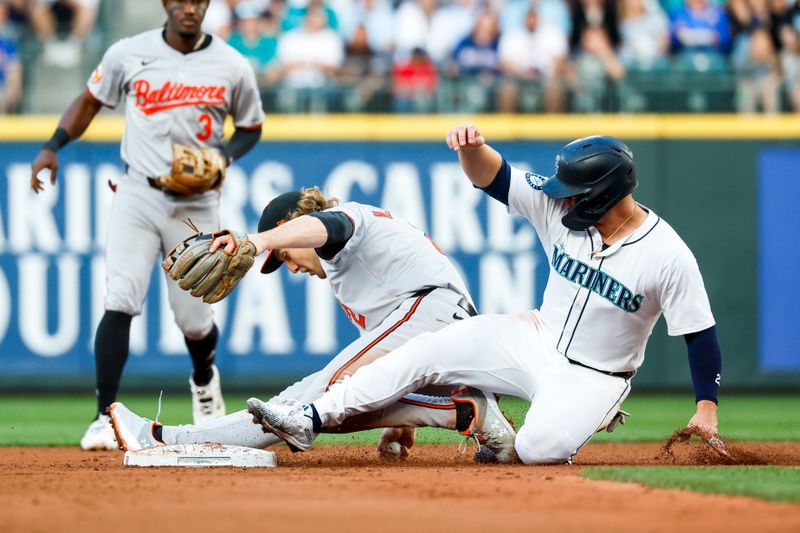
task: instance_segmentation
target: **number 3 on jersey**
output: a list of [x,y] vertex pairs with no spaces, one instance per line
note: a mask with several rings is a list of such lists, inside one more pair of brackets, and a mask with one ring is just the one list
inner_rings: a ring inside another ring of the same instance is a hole
[[196,138],[201,141],[207,141],[211,136],[211,130],[212,120],[209,114],[202,114],[198,119],[200,124],[202,128],[202,131],[196,135]]

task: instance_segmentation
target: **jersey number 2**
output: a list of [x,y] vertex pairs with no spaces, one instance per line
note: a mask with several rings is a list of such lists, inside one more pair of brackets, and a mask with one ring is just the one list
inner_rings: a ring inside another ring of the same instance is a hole
[[199,118],[199,122],[202,128],[202,131],[196,135],[197,139],[201,141],[207,141],[211,136],[211,130],[212,120],[209,114],[202,114]]

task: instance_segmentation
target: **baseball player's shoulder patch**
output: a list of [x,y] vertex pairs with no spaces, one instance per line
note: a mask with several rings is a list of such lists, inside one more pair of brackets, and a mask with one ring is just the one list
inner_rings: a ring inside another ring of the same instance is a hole
[[548,178],[544,176],[534,173],[528,172],[525,174],[525,178],[529,186],[538,191],[542,191],[542,186]]

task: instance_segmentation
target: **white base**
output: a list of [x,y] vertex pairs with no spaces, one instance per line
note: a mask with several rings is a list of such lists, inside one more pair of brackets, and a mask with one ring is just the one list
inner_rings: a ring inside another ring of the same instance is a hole
[[127,451],[124,456],[124,466],[163,467],[274,467],[278,466],[277,457],[274,452],[239,446],[206,443],[202,444],[181,444],[150,447],[137,451]]

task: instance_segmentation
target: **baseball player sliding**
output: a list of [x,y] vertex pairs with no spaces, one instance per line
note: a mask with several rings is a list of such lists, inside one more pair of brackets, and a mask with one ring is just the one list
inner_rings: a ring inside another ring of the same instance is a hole
[[[141,312],[154,260],[186,235],[186,226],[180,221],[187,217],[205,228],[219,228],[218,205],[225,168],[248,151],[259,141],[263,114],[254,73],[246,60],[219,38],[200,31],[209,0],[161,0],[168,17],[165,26],[121,40],[109,48],[87,83],[87,90],[72,103],[62,117],[52,139],[46,143],[32,164],[31,188],[38,193],[43,187],[39,171],[49,169],[51,185],[56,183],[58,161],[56,152],[69,142],[80,137],[103,106],[114,108],[124,100],[126,125],[120,148],[126,174],[117,185],[110,184],[115,193],[105,250],[107,290],[104,314],[97,328],[95,343],[97,415],[80,442],[83,449],[115,449],[117,444],[105,410],[115,401],[129,347],[130,319]],[[195,423],[225,415],[219,373],[213,361],[218,334],[210,306],[179,289],[175,282],[168,280],[169,302],[195,367],[190,378]],[[223,121],[231,114],[236,130],[228,143],[223,145]]]
[[[314,188],[279,195],[264,209],[258,226],[259,234],[246,235],[226,230],[220,236],[201,234],[186,240],[167,255],[164,265],[185,289],[200,297],[218,299],[228,294],[237,280],[225,279],[230,272],[250,268],[253,255],[268,252],[260,272],[269,274],[284,265],[293,273],[302,273],[328,280],[344,312],[361,336],[345,348],[321,370],[292,385],[270,401],[278,405],[297,406],[316,400],[330,387],[413,339],[477,314],[461,276],[438,247],[421,231],[377,207],[351,202],[340,205]],[[504,463],[513,460],[514,429],[503,416],[494,396],[469,387],[454,393],[449,381],[443,389],[413,389],[377,410],[345,418],[325,431],[346,432],[379,427],[385,428],[378,446],[378,456],[385,455],[390,444],[399,443],[399,454],[405,456],[414,442],[414,427],[427,426],[457,429],[491,452],[490,458]],[[109,410],[121,447],[132,450],[158,445],[209,442],[263,448],[281,440],[252,422],[252,416],[245,410],[205,424],[189,426],[161,426],[131,412],[122,403],[114,403]]]
[[652,210],[634,201],[631,193],[638,184],[632,153],[622,142],[607,136],[586,137],[568,144],[557,153],[555,174],[550,179],[514,168],[486,142],[476,127],[464,124],[447,133],[447,145],[458,154],[462,168],[473,184],[532,223],[550,260],[550,272],[541,309],[518,314],[477,316],[453,323],[437,332],[421,335],[354,373],[349,379],[332,385],[317,401],[301,405],[268,403],[252,398],[247,406],[256,421],[299,450],[308,449],[318,432],[341,423],[346,418],[386,407],[418,387],[455,382],[532,401],[530,408],[516,438],[515,449],[522,462],[530,464],[570,462],[573,455],[615,414],[630,391],[630,382],[643,360],[646,342],[661,312],[666,316],[669,334],[685,336],[698,408],[688,424],[713,443],[717,440],[717,395],[722,364],[713,318],[698,266],[689,249],[671,227]]

